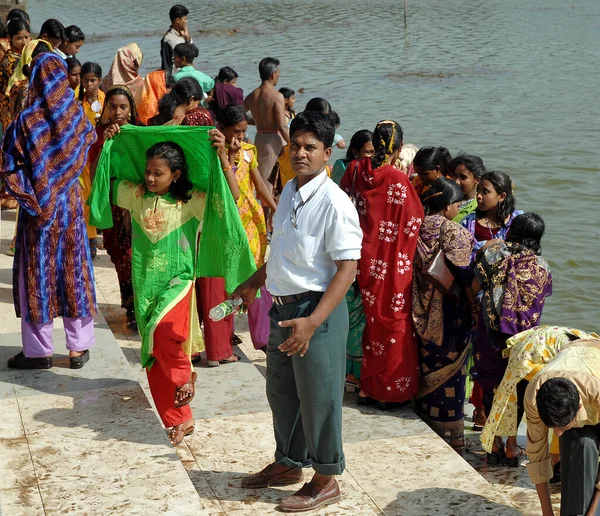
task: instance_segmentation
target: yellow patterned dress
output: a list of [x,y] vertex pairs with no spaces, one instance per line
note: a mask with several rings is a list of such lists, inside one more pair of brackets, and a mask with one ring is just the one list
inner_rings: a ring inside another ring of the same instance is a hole
[[235,164],[237,168],[236,177],[240,192],[240,196],[237,202],[238,211],[249,241],[251,251],[255,261],[257,269],[263,265],[267,246],[267,232],[263,209],[257,200],[254,192],[255,188],[251,178],[250,170],[258,167],[257,156],[257,151],[255,146],[244,142],[241,148],[236,155]]
[[481,435],[482,448],[491,453],[495,436],[517,435],[517,384],[522,380],[530,381],[541,369],[557,355],[560,350],[574,341],[581,339],[600,339],[599,335],[571,328],[551,326],[541,326],[520,333],[507,340],[507,347],[503,352],[504,358],[509,358],[507,370],[495,394],[491,411]]

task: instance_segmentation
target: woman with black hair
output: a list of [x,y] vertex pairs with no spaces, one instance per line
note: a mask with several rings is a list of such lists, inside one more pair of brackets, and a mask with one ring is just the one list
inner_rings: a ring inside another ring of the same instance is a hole
[[490,240],[495,239],[504,240],[514,218],[524,212],[515,209],[516,200],[513,191],[513,185],[510,177],[504,173],[491,171],[484,174],[479,181],[477,188],[477,210],[464,218],[461,223],[473,235],[475,242],[472,258],[474,261],[476,253]]
[[374,149],[372,140],[373,136],[372,132],[368,130],[359,130],[352,137],[348,148],[346,152],[345,158],[338,159],[334,164],[331,176],[332,180],[339,185],[349,163],[356,160],[361,160],[365,157],[371,157],[374,153]]
[[[475,362],[476,378],[483,390],[483,401],[486,417],[490,414],[495,392],[505,373],[508,362],[504,355],[507,339],[521,332],[539,326],[545,299],[552,294],[552,278],[548,264],[541,256],[541,240],[546,228],[542,218],[532,212],[515,216],[505,241],[498,239],[488,241],[478,256],[474,267],[475,277],[473,291],[483,291],[475,348]],[[522,451],[517,445],[516,435],[508,437],[505,447],[501,436],[496,436],[492,450],[488,455],[488,464],[498,464],[505,462],[510,466],[517,468]],[[523,414],[523,388],[518,393],[518,424]]]
[[424,147],[418,150],[413,160],[413,164],[414,170],[417,175],[413,180],[413,185],[419,195],[423,195],[430,186],[432,182],[441,177],[446,177],[450,178],[449,165],[452,158],[448,150],[444,147]]
[[[421,376],[421,385],[416,406],[419,415],[445,440],[457,451],[464,451],[464,415],[466,372],[465,364],[468,357],[472,320],[465,289],[471,286],[472,276],[469,269],[473,238],[467,230],[453,221],[463,197],[462,191],[457,184],[446,178],[439,178],[434,181],[421,199],[425,212],[425,218],[420,230],[414,262],[413,303],[413,319],[418,337]],[[455,296],[445,295],[428,280],[425,272],[441,250],[444,254],[446,264],[454,274],[456,281]]]
[[412,264],[423,217],[423,207],[407,176],[394,166],[402,147],[402,129],[396,121],[385,120],[378,124],[373,133],[374,156],[349,164],[339,186],[354,199],[363,233],[363,244],[357,277],[366,316],[366,326],[362,337],[363,351],[359,398],[359,403],[364,404],[374,401],[383,409],[389,408],[389,403],[407,402],[415,397],[419,389],[417,344],[412,321]]
[[214,95],[212,100],[209,105],[211,109],[218,119],[220,110],[229,105],[243,105],[244,94],[242,89],[237,87],[236,83],[238,76],[237,72],[230,67],[224,67],[220,69],[215,81]]
[[8,19],[7,30],[10,42],[10,48],[6,53],[0,64],[0,120],[2,125],[4,133],[11,121],[9,101],[9,97],[6,93],[10,80],[17,66],[24,48],[31,40],[29,25],[23,19]]
[[486,172],[484,164],[481,158],[477,156],[460,154],[453,159],[449,165],[449,172],[463,192],[463,201],[460,206],[458,214],[453,220],[459,223],[468,215],[476,211],[477,207],[477,188],[482,176]]
[[78,92],[78,98],[82,106],[87,117],[94,127],[99,120],[103,109],[105,98],[105,93],[100,88],[100,82],[102,79],[102,69],[99,64],[92,62],[87,62],[82,65],[81,72],[81,83]]
[[[126,327],[133,329],[137,328],[134,306],[131,266],[131,220],[128,212],[117,206],[112,206],[113,227],[103,230],[103,244],[116,270],[120,289],[121,301],[121,307],[126,310]],[[91,176],[92,178],[96,163],[106,139],[117,133],[123,125],[132,124],[136,125],[137,113],[132,93],[124,86],[115,86],[107,91],[102,113],[96,129],[97,139],[94,145],[89,150],[87,167],[92,171]]]
[[158,106],[158,114],[150,119],[148,125],[180,125],[188,112],[198,108],[203,97],[203,91],[197,80],[192,77],[185,77],[177,82],[170,92],[166,93],[160,100]]

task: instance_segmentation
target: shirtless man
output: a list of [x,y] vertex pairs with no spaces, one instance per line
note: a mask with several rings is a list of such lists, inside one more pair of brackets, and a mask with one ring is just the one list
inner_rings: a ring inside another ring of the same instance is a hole
[[261,60],[259,64],[259,72],[262,84],[248,95],[244,101],[244,107],[251,112],[257,131],[255,142],[258,154],[258,168],[266,184],[270,185],[268,178],[284,145],[289,142],[289,133],[285,115],[285,103],[283,95],[276,89],[280,73],[278,59],[268,57]]

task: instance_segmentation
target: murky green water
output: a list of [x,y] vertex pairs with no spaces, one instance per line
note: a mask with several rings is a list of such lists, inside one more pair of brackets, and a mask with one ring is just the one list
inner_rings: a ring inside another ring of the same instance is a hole
[[[341,133],[349,138],[356,129],[373,128],[380,119],[395,118],[404,128],[406,141],[420,145],[446,145],[453,154],[460,151],[481,155],[488,168],[508,172],[515,180],[518,208],[542,214],[548,226],[543,252],[554,268],[554,292],[544,313],[544,322],[600,330],[599,229],[600,166],[599,133],[600,107],[600,2],[596,0],[506,0],[500,1],[410,0],[406,31],[403,20],[403,2],[384,0],[221,0],[214,2],[185,0],[191,11],[190,28],[201,53],[195,66],[213,76],[221,66],[230,65],[240,74],[239,85],[248,91],[258,83],[257,62],[264,56],[281,58],[281,85],[307,91],[297,97],[299,110],[313,96],[326,96],[341,116]],[[34,28],[49,16],[80,25],[86,34],[93,35],[81,50],[81,60],[95,60],[108,69],[116,48],[135,40],[145,52],[144,70],[155,69],[159,63],[159,40],[168,26],[168,3],[163,1],[28,0]]]

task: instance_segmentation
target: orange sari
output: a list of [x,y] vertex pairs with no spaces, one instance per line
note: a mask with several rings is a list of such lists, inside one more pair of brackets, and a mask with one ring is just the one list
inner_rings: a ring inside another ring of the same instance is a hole
[[158,113],[158,106],[159,100],[166,94],[166,78],[164,70],[158,70],[148,74],[145,79],[141,99],[137,106],[138,112],[138,123],[146,125],[148,124],[148,120],[153,117]]

